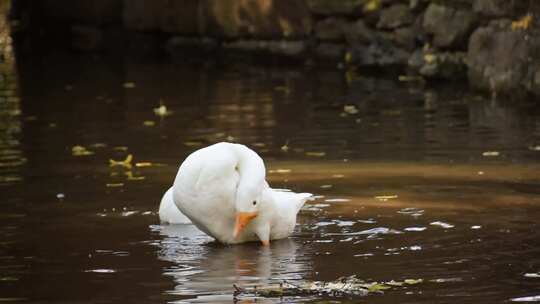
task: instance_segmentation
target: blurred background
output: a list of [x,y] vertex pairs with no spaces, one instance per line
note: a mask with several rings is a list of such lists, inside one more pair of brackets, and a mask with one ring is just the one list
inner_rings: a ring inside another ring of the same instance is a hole
[[[37,0],[0,0],[0,279],[0,301],[40,303],[224,303],[239,302],[276,303],[332,301],[338,303],[494,303],[512,301],[532,302],[540,300],[540,236],[538,230],[540,211],[540,39],[539,2],[531,0],[153,0]],[[252,148],[264,158],[271,186],[317,195],[300,213],[297,228],[291,239],[278,242],[266,249],[254,244],[222,247],[190,225],[161,226],[156,212],[163,192],[170,187],[182,159],[197,149],[221,141],[239,142]],[[285,280],[297,282],[330,281],[349,274],[373,283],[417,281],[413,286],[399,286],[362,298],[307,296],[264,298],[253,295],[233,297],[233,285],[262,287]]]

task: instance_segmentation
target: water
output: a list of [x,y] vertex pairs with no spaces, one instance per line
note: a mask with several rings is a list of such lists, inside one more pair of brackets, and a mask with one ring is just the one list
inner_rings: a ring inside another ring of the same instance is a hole
[[[396,77],[373,77],[334,70],[210,64],[202,66],[127,59],[112,60],[93,55],[53,53],[19,60],[3,66],[0,99],[0,301],[36,303],[233,303],[233,285],[250,286],[282,281],[332,280],[352,273],[365,280],[381,282],[423,279],[422,283],[358,299],[340,298],[258,298],[257,303],[317,302],[322,301],[378,303],[494,303],[517,299],[534,300],[540,293],[540,165],[540,109],[532,103],[485,99],[452,83],[433,88],[396,81]],[[315,193],[319,197],[300,212],[297,229],[291,239],[273,242],[268,249],[255,244],[221,246],[191,226],[160,226],[156,212],[161,195],[169,187],[181,160],[198,147],[225,140],[249,144],[266,160],[271,186]],[[130,153],[133,157],[132,166],[110,166],[109,159],[121,161]],[[158,116],[153,112],[162,102],[170,115]],[[248,296],[237,300],[246,304],[256,300]]]

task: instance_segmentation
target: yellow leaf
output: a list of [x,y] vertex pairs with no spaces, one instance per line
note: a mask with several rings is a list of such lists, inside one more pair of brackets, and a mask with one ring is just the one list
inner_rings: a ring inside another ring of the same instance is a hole
[[86,156],[94,154],[95,153],[91,151],[86,149],[84,146],[77,145],[72,147],[72,155],[75,156]]
[[529,13],[521,18],[521,19],[512,22],[511,27],[512,31],[520,30],[521,29],[525,30],[529,28],[531,25],[533,18],[532,14]]
[[425,54],[424,57],[424,61],[425,59],[426,63],[431,64],[436,61],[436,56],[433,54]]
[[109,159],[109,165],[112,167],[117,166],[121,166],[129,169],[130,167],[131,169],[132,165],[131,163],[133,158],[132,154],[129,154],[124,160],[118,161],[111,159]]
[[107,182],[106,187],[123,187],[124,185],[124,183],[108,183]]
[[306,152],[305,154],[308,156],[318,157],[322,157],[326,155],[326,153],[324,152]]

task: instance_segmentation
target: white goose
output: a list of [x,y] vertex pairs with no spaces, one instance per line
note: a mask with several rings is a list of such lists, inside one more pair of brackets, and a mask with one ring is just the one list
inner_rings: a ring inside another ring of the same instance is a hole
[[196,151],[187,157],[180,167],[173,185],[164,195],[159,208],[159,215],[162,222],[174,224],[192,222],[202,231],[221,242],[231,244],[259,240],[266,246],[271,240],[285,238],[293,232],[296,221],[296,215],[305,202],[312,196],[308,193],[297,193],[270,188],[265,179],[265,167],[263,161],[255,152],[240,144],[218,143]]

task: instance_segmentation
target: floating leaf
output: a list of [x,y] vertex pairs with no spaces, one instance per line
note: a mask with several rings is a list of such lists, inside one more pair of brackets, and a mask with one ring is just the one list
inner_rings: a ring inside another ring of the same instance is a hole
[[125,82],[123,85],[123,87],[128,89],[135,88],[135,86],[136,86],[134,82]]
[[127,177],[128,180],[143,180],[146,178],[143,176],[133,176],[133,172],[131,171],[129,171],[125,173]]
[[160,106],[158,107],[153,109],[155,115],[162,117],[167,116],[172,114],[172,111],[169,111],[166,106],[163,102],[164,101],[160,100]]
[[326,155],[326,153],[324,152],[307,152],[305,153],[307,156],[318,157],[322,157]]
[[358,113],[359,111],[355,105],[345,105],[343,110],[344,110],[345,113],[353,115]]
[[375,196],[375,199],[382,201],[386,201],[392,199],[397,199],[398,197],[398,195],[382,195],[380,196]]
[[95,153],[91,151],[86,149],[84,146],[77,145],[72,147],[72,155],[75,156],[83,156],[92,155]]
[[109,159],[109,166],[113,167],[116,166],[121,166],[130,169],[132,166],[131,161],[132,163],[133,158],[132,154],[129,154],[124,160],[118,161],[111,159]]
[[423,279],[405,279],[404,282],[405,284],[412,285],[418,284],[423,282]]
[[128,147],[124,146],[117,146],[113,148],[113,150],[118,151],[127,151],[128,149]]
[[147,120],[143,122],[143,125],[146,126],[150,127],[155,126],[156,123],[155,122],[150,120]]
[[153,163],[149,162],[138,162],[134,165],[137,167],[148,167],[153,166]]
[[482,156],[489,157],[495,157],[500,155],[501,154],[497,151],[487,151],[482,153]]
[[113,188],[118,187],[123,187],[124,185],[124,183],[107,183],[106,186],[107,187]]
[[202,142],[196,141],[188,141],[183,143],[185,144],[184,145],[191,147],[200,146],[204,145],[203,144]]

